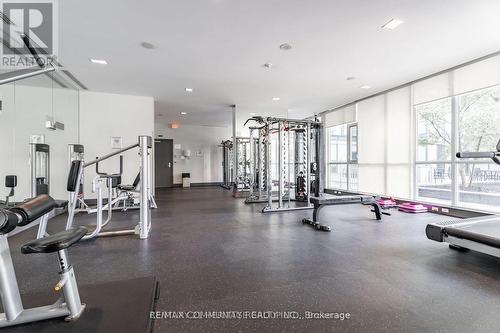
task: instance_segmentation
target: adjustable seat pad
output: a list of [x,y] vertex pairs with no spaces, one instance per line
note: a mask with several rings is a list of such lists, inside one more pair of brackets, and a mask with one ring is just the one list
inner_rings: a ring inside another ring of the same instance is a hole
[[135,190],[135,187],[132,185],[118,185],[118,189],[125,191],[131,191]]
[[61,209],[66,208],[69,202],[66,200],[55,200],[56,206],[56,208],[60,208]]
[[56,252],[60,250],[68,248],[77,242],[87,234],[88,230],[84,227],[79,227],[77,228],[73,228],[39,239],[33,240],[29,242],[22,246],[21,251],[23,254],[36,253],[49,253]]
[[22,221],[17,225],[22,226],[29,224],[44,215],[48,213],[52,210],[57,207],[57,205],[53,198],[45,194],[43,194],[20,204],[10,209],[11,212],[18,214],[22,217]]
[[118,189],[125,191],[134,191],[137,187],[140,181],[140,173],[138,173],[132,185],[124,185],[120,184],[118,185]]
[[4,235],[10,232],[16,228],[17,226],[18,220],[17,215],[16,215],[7,209],[0,209],[0,235]]

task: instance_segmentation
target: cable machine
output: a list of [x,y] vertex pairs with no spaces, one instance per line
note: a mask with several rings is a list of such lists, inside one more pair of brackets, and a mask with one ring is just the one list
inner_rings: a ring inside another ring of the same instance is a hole
[[245,202],[250,203],[267,203],[262,212],[271,212],[310,209],[314,208],[309,201],[310,194],[318,195],[320,190],[320,173],[319,166],[322,123],[317,120],[302,120],[268,117],[252,117],[245,124],[250,120],[258,122],[262,127],[250,129],[251,136],[257,128],[259,132],[257,142],[256,151],[250,163],[259,167],[249,169],[256,171],[250,177],[249,191],[251,195]]
[[233,149],[234,159],[234,169],[236,173],[236,177],[235,181],[233,185],[233,197],[238,198],[244,197],[248,196],[250,188],[250,164],[251,156],[250,149],[252,140],[248,137],[236,137],[234,151]]
[[[66,227],[66,231],[72,228],[77,205],[79,202],[77,193],[80,193],[80,187],[84,170],[95,165],[98,172],[98,163],[109,159],[120,154],[120,170],[123,167],[121,154],[132,149],[138,148],[138,153],[140,160],[140,207],[139,220],[135,228],[118,230],[102,231],[109,221],[103,222],[104,201],[103,188],[105,181],[110,185],[114,175],[102,174],[97,176],[93,186],[94,186],[97,193],[97,222],[94,230],[89,234],[83,237],[83,239],[90,239],[95,237],[127,235],[134,234],[139,235],[140,239],[145,239],[149,237],[151,226],[151,209],[156,207],[152,189],[152,138],[149,136],[139,136],[137,143],[106,155],[86,163],[82,160],[74,160],[72,162],[68,179],[68,190],[70,193],[70,199],[68,209],[68,217]],[[39,225],[37,239],[46,235],[46,222]],[[112,206],[108,204],[108,215],[112,212]]]
[[221,186],[226,189],[231,189],[233,176],[233,144],[231,140],[221,141],[222,152],[223,162],[222,160],[223,176],[223,182]]
[[[84,146],[80,144],[68,144],[68,172],[70,171],[73,161],[85,161],[85,154]],[[78,209],[88,209],[89,207],[85,204],[84,197],[84,178],[83,173],[80,179],[79,192],[75,193],[68,192],[68,202],[72,202],[74,194],[76,196],[75,200],[77,200],[76,207]]]
[[250,137],[255,139],[250,148],[251,149],[250,154],[251,157],[250,162],[250,178],[249,195],[244,202],[248,204],[253,203],[263,203],[267,202],[267,184],[266,180],[267,168],[267,159],[266,148],[268,144],[268,140],[266,134],[267,129],[265,125],[260,127],[249,127]]
[[50,195],[50,147],[48,144],[38,143],[30,143],[30,192],[31,198],[35,197],[42,194]]

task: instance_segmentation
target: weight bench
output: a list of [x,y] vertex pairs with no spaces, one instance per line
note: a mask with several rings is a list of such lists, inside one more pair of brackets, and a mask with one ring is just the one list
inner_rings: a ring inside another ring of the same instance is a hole
[[368,205],[372,206],[372,212],[374,212],[377,220],[382,220],[382,215],[391,215],[387,212],[383,212],[380,206],[374,198],[373,196],[365,195],[340,195],[322,194],[318,197],[310,196],[310,201],[314,206],[312,219],[305,218],[301,221],[305,224],[309,224],[319,230],[330,232],[331,231],[331,227],[318,221],[318,215],[321,209],[326,206],[335,205],[358,204]]

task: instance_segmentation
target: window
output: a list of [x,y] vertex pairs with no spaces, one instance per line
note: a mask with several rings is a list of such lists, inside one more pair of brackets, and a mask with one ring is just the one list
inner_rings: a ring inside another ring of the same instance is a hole
[[357,125],[351,125],[353,126],[349,126],[349,141],[350,145],[349,162],[357,162],[358,158],[358,147],[357,132],[358,128]]
[[[500,135],[500,86],[484,89],[461,95],[457,97],[458,127],[458,151],[468,151],[472,152],[496,150],[496,145]],[[485,208],[485,206],[500,206],[500,166],[487,159],[475,160],[465,160],[457,159],[458,204],[462,206],[477,208]]]
[[452,139],[451,126],[451,99],[447,98],[442,100],[421,104],[416,106],[417,122],[417,161],[451,161],[451,143]]
[[[457,151],[469,152],[490,151],[496,150],[496,145],[500,136],[500,85],[455,96],[421,104],[415,106],[417,143],[416,152],[416,193],[417,199],[479,209],[496,210],[500,207],[500,167],[487,159],[472,160],[464,159],[458,159],[454,156]],[[456,127],[455,133],[451,130]]]
[[328,153],[328,162],[331,163],[347,162],[347,125],[340,125],[334,127],[328,128],[328,140],[329,146]]
[[358,177],[357,164],[358,130],[357,125],[339,125],[333,127],[327,128],[327,173],[327,187],[331,188],[347,190],[356,190]]
[[417,138],[416,171],[417,199],[440,202],[450,205],[452,198],[452,129],[452,104],[451,97],[415,106],[417,128],[416,130]]
[[326,187],[392,196],[399,198],[495,212],[500,212],[500,166],[487,159],[460,159],[455,156],[457,152],[495,151],[500,137],[500,54],[469,64],[443,72],[396,89],[351,103],[347,106],[325,113],[326,175]]

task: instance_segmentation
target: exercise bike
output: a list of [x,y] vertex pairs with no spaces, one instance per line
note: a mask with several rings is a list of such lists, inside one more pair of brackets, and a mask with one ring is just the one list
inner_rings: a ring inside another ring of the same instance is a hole
[[69,229],[44,238],[31,241],[23,245],[21,249],[22,254],[43,253],[52,253],[57,252],[60,269],[60,279],[54,287],[54,291],[64,291],[57,301],[50,305],[27,309],[24,309],[21,298],[10,251],[7,234],[19,226],[24,226],[41,218],[46,220],[48,215],[57,205],[54,199],[44,194],[36,197],[9,209],[0,209],[0,294],[4,312],[0,314],[0,327],[5,327],[64,316],[66,321],[74,321],[80,317],[86,306],[81,303],[77,284],[73,268],[68,259],[68,248],[78,242],[88,231],[83,227]]

